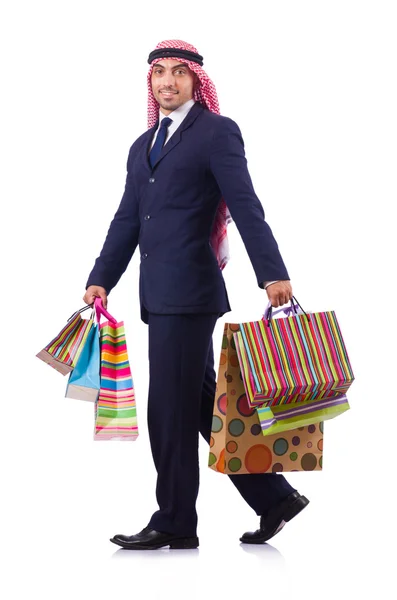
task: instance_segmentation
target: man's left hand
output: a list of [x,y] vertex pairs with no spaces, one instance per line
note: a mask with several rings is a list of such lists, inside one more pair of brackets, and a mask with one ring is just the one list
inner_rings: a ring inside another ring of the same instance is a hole
[[278,307],[283,305],[287,303],[292,299],[293,293],[291,284],[289,280],[282,280],[275,283],[270,284],[266,289],[267,294],[270,302],[273,307]]

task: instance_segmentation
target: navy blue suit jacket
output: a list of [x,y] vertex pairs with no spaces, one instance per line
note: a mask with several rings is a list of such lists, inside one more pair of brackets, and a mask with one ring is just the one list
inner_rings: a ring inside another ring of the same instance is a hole
[[108,295],[126,269],[138,244],[141,255],[139,289],[142,320],[148,324],[147,311],[160,314],[218,312],[222,315],[231,310],[223,276],[210,243],[212,225],[219,202],[224,197],[248,253],[259,287],[263,288],[263,281],[290,279],[271,229],[264,219],[264,210],[255,192],[247,167],[242,136],[238,125],[230,118],[212,112],[196,101],[180,125],[167,142],[152,170],[148,156],[151,141],[158,126],[158,122],[135,141],[129,150],[125,191],[110,226],[102,249],[89,276],[86,287],[94,284],[104,287]]

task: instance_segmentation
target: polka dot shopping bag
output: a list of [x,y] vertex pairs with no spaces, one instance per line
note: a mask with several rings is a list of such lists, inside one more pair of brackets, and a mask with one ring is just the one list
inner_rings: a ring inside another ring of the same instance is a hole
[[209,467],[218,472],[226,474],[242,474],[321,470],[323,458],[323,441],[324,421],[275,434],[263,436],[261,425],[257,410],[249,405],[242,378],[233,333],[240,331],[240,324],[225,323],[218,371],[217,384],[214,404],[209,456]]

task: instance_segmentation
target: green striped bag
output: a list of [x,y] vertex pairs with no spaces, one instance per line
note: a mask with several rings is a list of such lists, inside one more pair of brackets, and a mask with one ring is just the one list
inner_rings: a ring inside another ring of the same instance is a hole
[[258,405],[271,406],[318,400],[342,395],[346,393],[354,379],[352,370],[340,328],[334,311],[330,311],[314,313],[298,312],[299,303],[282,310],[291,317],[271,319],[271,306],[270,302],[261,321],[240,323],[240,330],[233,334],[246,393],[249,404],[253,407]]
[[345,394],[323,399],[314,402],[310,401],[292,404],[285,404],[271,407],[261,406],[256,407],[262,431],[264,436],[275,434],[305,426],[307,426],[331,419],[344,413],[350,408],[346,395]]
[[57,336],[39,352],[36,356],[62,374],[65,375],[69,373],[74,369],[93,323],[93,310],[90,319],[82,319],[81,313],[92,306],[88,305],[76,311],[68,320],[67,323]]

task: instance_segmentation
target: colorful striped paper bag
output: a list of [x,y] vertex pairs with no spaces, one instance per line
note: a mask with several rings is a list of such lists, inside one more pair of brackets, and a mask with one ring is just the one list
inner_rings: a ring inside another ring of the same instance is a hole
[[80,313],[89,308],[91,306],[88,305],[77,311],[69,318],[67,323],[56,337],[39,352],[36,356],[43,361],[48,364],[63,375],[70,373],[74,368],[77,362],[88,335],[93,324],[93,318],[83,320]]
[[248,400],[251,406],[263,405],[268,406],[319,400],[345,394],[354,380],[354,376],[340,328],[334,310],[315,313],[294,314],[289,317],[240,323],[239,331],[234,333],[235,343],[238,350],[239,360]]
[[139,434],[138,429],[134,386],[128,357],[125,333],[124,322],[116,322],[106,321],[100,325],[100,339],[101,361],[100,373],[101,379],[99,395],[95,405],[95,421],[94,440],[111,440],[132,441],[136,440]]

